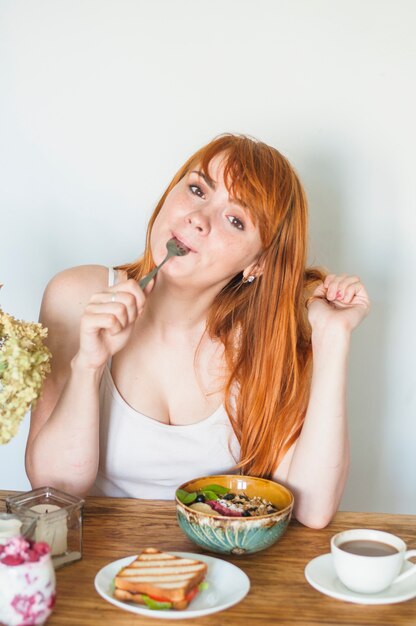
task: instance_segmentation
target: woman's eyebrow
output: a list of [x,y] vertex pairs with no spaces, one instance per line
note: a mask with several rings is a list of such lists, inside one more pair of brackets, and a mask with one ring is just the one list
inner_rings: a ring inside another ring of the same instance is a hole
[[[216,182],[205,174],[203,171],[198,170],[194,170],[190,173],[194,173],[203,178],[203,179],[206,183],[211,189],[215,190],[216,186]],[[231,198],[230,201],[234,204],[235,204],[242,209],[245,210],[247,209],[246,205],[241,201],[235,198]]]
[[206,183],[211,189],[215,190],[215,181],[214,181],[210,178],[204,174],[204,172],[197,170],[193,170],[192,173],[194,173],[198,175],[203,178]]

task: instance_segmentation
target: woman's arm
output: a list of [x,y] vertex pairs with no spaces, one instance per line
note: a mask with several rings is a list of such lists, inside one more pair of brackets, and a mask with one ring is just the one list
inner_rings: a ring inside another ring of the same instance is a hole
[[126,281],[111,288],[107,288],[108,269],[100,266],[87,266],[66,271],[56,276],[47,287],[42,303],[40,320],[48,329],[48,346],[52,353],[52,370],[44,385],[42,395],[33,411],[26,451],[26,468],[29,479],[33,487],[38,487],[46,484],[57,487],[74,494],[83,495],[88,492],[96,477],[99,457],[99,387],[102,374],[107,360],[124,346],[130,335],[133,324],[145,300],[143,293],[134,281]]
[[313,369],[309,402],[302,431],[298,439],[286,455],[275,474],[274,478],[287,484],[295,496],[294,516],[301,522],[310,527],[322,528],[330,522],[338,507],[347,478],[349,459],[348,428],[346,406],[346,387],[348,354],[351,332],[369,311],[368,295],[357,277],[337,276],[330,275],[317,289],[309,308],[309,317],[312,328]]

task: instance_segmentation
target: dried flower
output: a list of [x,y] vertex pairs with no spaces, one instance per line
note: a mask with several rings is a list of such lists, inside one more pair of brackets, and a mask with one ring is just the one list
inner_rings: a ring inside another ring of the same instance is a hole
[[41,324],[17,320],[0,309],[0,445],[9,442],[16,434],[21,421],[30,407],[36,400],[40,393],[44,379],[50,370],[50,362],[51,354],[42,341],[47,335],[47,329],[43,328]]

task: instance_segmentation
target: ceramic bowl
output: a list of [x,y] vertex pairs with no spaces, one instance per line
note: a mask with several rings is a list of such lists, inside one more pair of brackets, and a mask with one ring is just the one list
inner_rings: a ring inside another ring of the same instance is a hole
[[211,484],[220,485],[227,488],[233,493],[243,492],[249,497],[259,496],[269,501],[279,510],[275,513],[256,517],[228,517],[217,514],[212,515],[197,511],[184,504],[176,497],[176,509],[179,526],[192,541],[206,550],[213,552],[227,554],[247,554],[254,553],[267,548],[279,540],[286,530],[291,517],[294,501],[293,494],[285,487],[273,481],[260,478],[240,475],[218,475],[194,479],[185,483],[178,488],[190,492],[197,491]]

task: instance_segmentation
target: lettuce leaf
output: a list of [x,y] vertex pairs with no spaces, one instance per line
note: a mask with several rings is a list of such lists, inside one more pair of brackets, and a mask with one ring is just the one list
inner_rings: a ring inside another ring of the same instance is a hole
[[172,603],[170,602],[163,602],[157,601],[144,594],[141,595],[142,599],[145,605],[152,610],[168,610],[172,608]]
[[202,581],[198,586],[198,588],[200,592],[205,590],[209,588],[209,583],[205,581]]

